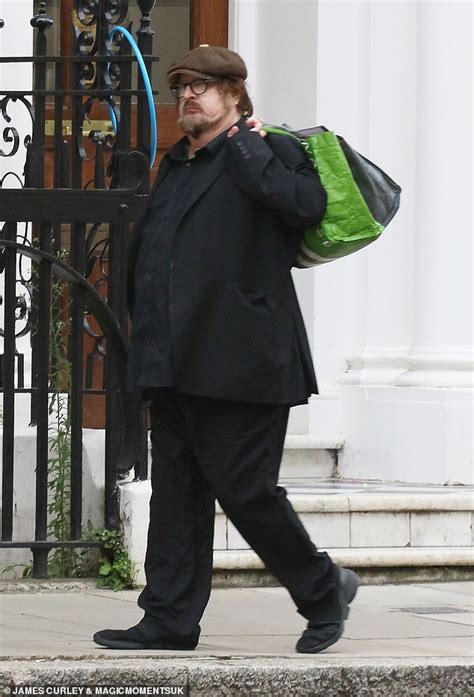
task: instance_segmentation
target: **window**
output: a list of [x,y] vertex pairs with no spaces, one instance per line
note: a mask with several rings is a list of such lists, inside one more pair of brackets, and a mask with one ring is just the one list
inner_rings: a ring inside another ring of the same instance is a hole
[[[191,0],[161,0],[155,7],[151,15],[151,28],[154,32],[153,43],[153,54],[159,56],[159,62],[153,64],[152,71],[152,84],[154,90],[158,90],[159,94],[155,97],[155,101],[160,104],[173,103],[166,81],[166,72],[169,65],[190,49],[190,26]],[[70,53],[70,49],[65,39],[70,36],[71,23],[74,28],[73,36],[77,36],[83,28],[70,1],[66,0],[49,0],[47,4],[47,15],[53,19],[54,25],[46,31],[47,41],[47,55],[51,56]],[[127,29],[132,22],[131,31],[135,39],[140,25],[141,13],[136,0],[130,0],[127,18],[122,23]],[[47,64],[47,89],[54,89],[54,65]],[[41,0],[34,0],[34,14],[38,13]],[[136,88],[137,74],[134,70],[134,83],[131,87]],[[94,26],[90,29],[94,33]]]

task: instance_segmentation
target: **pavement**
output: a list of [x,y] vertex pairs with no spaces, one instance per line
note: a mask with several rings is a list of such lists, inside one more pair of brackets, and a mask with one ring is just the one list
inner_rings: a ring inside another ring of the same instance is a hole
[[294,646],[305,626],[305,619],[298,615],[286,590],[282,588],[215,588],[201,624],[202,631],[199,645],[194,652],[147,651],[121,651],[102,648],[92,642],[92,633],[102,628],[125,628],[136,623],[143,614],[136,604],[138,591],[107,591],[91,586],[67,592],[0,592],[0,694],[3,685],[37,684],[108,684],[121,685],[170,684],[185,686],[188,695],[312,695],[319,694],[380,695],[413,694],[474,695],[472,676],[474,649],[474,582],[453,582],[400,585],[362,586],[352,606],[344,635],[333,647],[315,656],[296,654]]

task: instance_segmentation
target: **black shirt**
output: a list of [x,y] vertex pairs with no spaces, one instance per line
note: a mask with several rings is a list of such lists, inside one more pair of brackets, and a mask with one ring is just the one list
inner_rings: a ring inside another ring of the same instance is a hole
[[173,361],[170,337],[170,286],[173,269],[173,242],[184,208],[194,184],[210,164],[213,158],[224,144],[228,128],[208,144],[197,151],[192,159],[188,159],[188,138],[184,137],[173,146],[165,156],[170,164],[169,172],[155,191],[149,212],[140,232],[140,242],[134,280],[136,302],[129,351],[134,360],[129,360],[129,388],[145,391],[144,397],[150,396],[150,388],[174,386]]

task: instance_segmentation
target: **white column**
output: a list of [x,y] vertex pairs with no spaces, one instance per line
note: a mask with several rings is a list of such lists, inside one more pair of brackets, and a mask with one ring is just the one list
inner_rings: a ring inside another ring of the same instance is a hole
[[[416,55],[417,51],[416,22],[416,3],[385,3],[365,3],[364,30],[361,34],[367,54],[365,64],[358,69],[365,74],[358,76],[359,82],[363,82],[365,89],[359,93],[365,104],[364,121],[360,126],[363,136],[351,144],[384,169],[402,186],[401,208],[379,240],[371,246],[353,257],[354,263],[359,265],[364,289],[363,306],[358,308],[358,323],[362,341],[358,342],[358,350],[346,352],[347,372],[340,381],[346,384],[390,384],[405,366],[405,359],[412,340],[413,314],[412,310],[414,241],[416,229],[415,206],[416,132],[414,127],[416,108]],[[344,283],[344,295],[350,295],[350,288]]]
[[401,212],[379,242],[369,251],[367,311],[360,316],[366,327],[367,344],[359,355],[348,355],[348,373],[343,377],[344,433],[347,444],[340,463],[342,475],[365,478],[439,483],[473,481],[473,396],[472,392],[473,344],[472,179],[470,158],[472,150],[472,6],[465,2],[421,2],[416,3],[372,3],[371,19],[372,58],[371,121],[370,136],[375,160],[383,165],[381,132],[387,123],[393,139],[393,169],[386,167],[403,188]]
[[418,4],[418,39],[417,168],[416,185],[417,219],[416,260],[414,290],[415,304],[414,344],[408,357],[408,371],[397,379],[397,385],[444,387],[473,387],[473,293],[472,157],[472,4],[464,2],[430,2]]
[[[343,135],[361,151],[367,151],[367,119],[369,80],[368,64],[369,7],[366,2],[335,2],[325,0],[318,2],[318,17],[316,42],[317,48],[317,123]],[[366,275],[367,253],[362,253],[314,269],[314,355],[320,395],[310,403],[310,433],[343,433],[341,389],[337,379],[345,370],[345,357],[349,351],[361,350],[365,340],[363,325],[359,320],[360,314],[366,303]]]
[[317,79],[318,121],[345,137],[352,146],[382,166],[404,188],[402,209],[379,241],[372,246],[352,256],[316,269],[315,326],[316,360],[320,378],[321,398],[312,402],[310,423],[316,431],[319,424],[329,421],[345,433],[346,426],[340,413],[343,406],[341,384],[390,383],[405,365],[404,360],[411,342],[411,288],[414,227],[414,151],[415,137],[412,127],[416,101],[416,73],[411,69],[416,55],[416,5],[409,3],[334,2],[321,0],[318,13],[318,74]]

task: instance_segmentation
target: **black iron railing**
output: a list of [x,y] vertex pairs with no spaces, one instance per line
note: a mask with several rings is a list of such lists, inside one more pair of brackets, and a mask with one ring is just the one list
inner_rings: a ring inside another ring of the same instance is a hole
[[[3,315],[1,367],[2,417],[2,526],[0,547],[31,547],[33,554],[33,577],[47,577],[48,552],[55,547],[81,547],[93,544],[83,539],[82,488],[83,415],[85,398],[103,395],[105,402],[105,475],[104,526],[112,529],[118,525],[117,476],[134,468],[136,478],[147,478],[146,420],[125,387],[128,321],[125,302],[125,276],[129,226],[142,212],[149,186],[150,125],[144,85],[127,42],[119,36],[109,39],[111,26],[126,23],[128,4],[125,0],[75,0],[75,44],[71,56],[47,56],[47,35],[52,23],[44,1],[31,21],[35,31],[35,55],[31,57],[0,57],[0,64],[30,63],[33,71],[33,88],[0,91],[0,116],[4,145],[0,145],[0,158],[14,157],[25,147],[24,179],[15,171],[0,173],[0,241]],[[48,532],[48,460],[50,445],[49,405],[53,390],[66,391],[70,428],[70,540],[51,540]],[[15,395],[28,394],[31,398],[30,426],[36,430],[35,497],[35,540],[17,539],[14,523],[14,479]],[[153,63],[150,17],[155,1],[138,1],[142,17],[136,34],[149,74]],[[51,347],[52,323],[62,320],[66,356],[54,354]],[[88,123],[101,110],[113,115],[114,131],[87,128]],[[9,112],[13,105],[24,107],[29,126],[24,134]],[[68,364],[67,381],[61,387],[51,379],[61,360]],[[30,370],[25,372],[25,356],[17,346],[29,336]],[[47,67],[54,73],[54,89],[46,89]],[[71,122],[71,136],[63,136],[65,113]],[[94,344],[88,355],[84,356],[84,337]],[[136,128],[132,134],[132,110],[136,108]],[[132,89],[133,71],[138,73],[137,89]],[[12,177],[21,188],[6,188]],[[97,385],[96,366],[103,368]],[[59,297],[52,292],[61,283]],[[55,131],[53,137],[46,135],[48,128]]]

